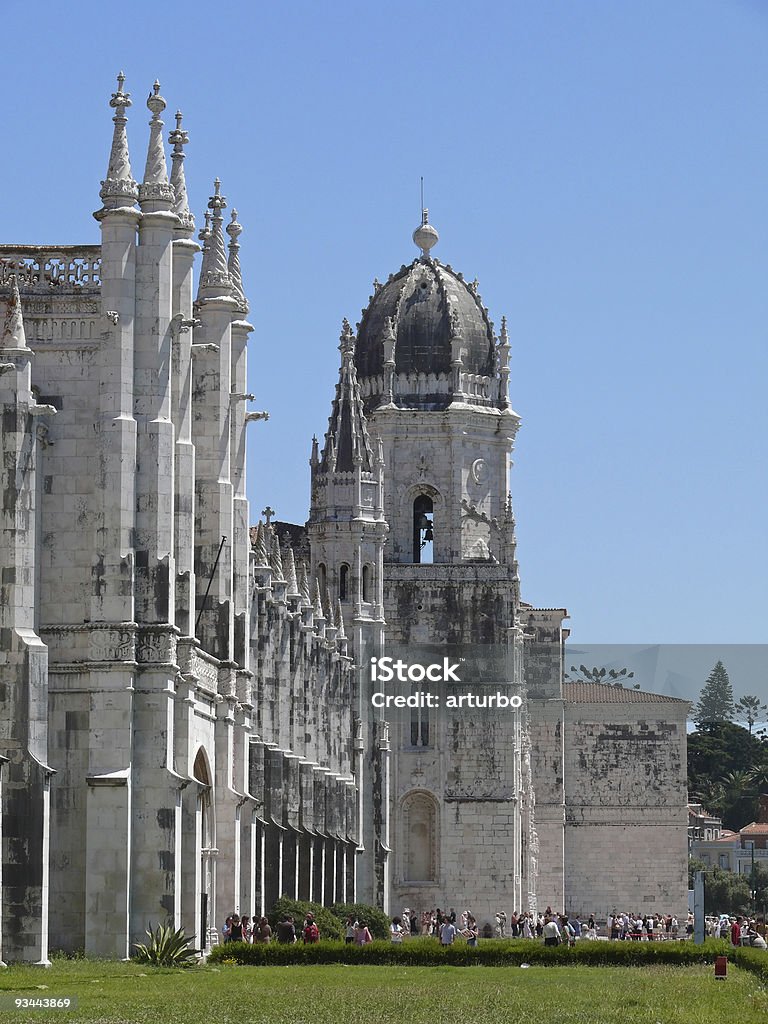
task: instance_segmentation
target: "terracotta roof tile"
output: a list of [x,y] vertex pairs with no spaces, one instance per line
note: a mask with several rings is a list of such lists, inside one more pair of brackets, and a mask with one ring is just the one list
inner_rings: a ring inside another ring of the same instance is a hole
[[564,682],[563,687],[563,695],[565,700],[570,703],[663,703],[690,704],[691,702],[660,694],[607,684],[587,682]]

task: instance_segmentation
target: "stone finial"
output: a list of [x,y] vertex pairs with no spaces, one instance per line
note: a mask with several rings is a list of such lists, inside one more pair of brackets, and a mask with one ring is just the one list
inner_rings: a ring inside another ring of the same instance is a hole
[[117,77],[117,91],[113,93],[109,105],[116,111],[113,120],[114,126],[113,137],[106,177],[101,183],[100,196],[104,203],[104,210],[120,208],[127,205],[132,207],[138,198],[138,185],[132,177],[126,131],[127,119],[124,112],[131,104],[130,94],[123,91],[124,75],[121,70]]
[[382,335],[384,342],[391,341],[393,344],[396,340],[396,335],[394,318],[388,315],[385,319]]
[[17,277],[14,273],[10,278],[11,284],[11,291],[6,303],[6,309],[0,345],[0,350],[28,350],[26,339]]
[[421,249],[423,257],[428,258],[430,251],[439,240],[439,235],[435,228],[428,221],[428,209],[424,208],[422,211],[422,222],[413,232],[413,240],[417,247]]
[[170,182],[174,189],[175,199],[172,211],[179,217],[181,229],[193,231],[195,226],[194,218],[190,211],[183,164],[185,159],[184,146],[188,144],[189,139],[188,132],[182,129],[183,116],[180,110],[175,113],[176,128],[169,133],[168,142],[173,145],[172,160],[172,166]]
[[163,124],[160,115],[166,106],[166,102],[160,94],[160,83],[156,80],[147,100],[147,106],[152,114],[150,122],[150,135],[143,181],[139,188],[139,201],[142,206],[148,202],[161,209],[170,209],[175,200],[175,193],[168,180],[166,161],[162,134]]
[[311,449],[310,466],[315,469],[320,464],[319,451],[319,443],[317,437],[313,436]]
[[306,563],[302,561],[300,565],[299,574],[299,589],[303,602],[307,605],[311,605],[310,588],[308,573]]
[[198,300],[212,296],[231,295],[232,287],[228,271],[226,253],[222,226],[223,222],[222,211],[227,205],[225,197],[221,195],[221,182],[217,177],[214,182],[214,193],[209,200],[208,207],[212,212],[212,224],[203,257],[198,294]]
[[324,595],[325,599],[324,603],[327,621],[327,625],[333,628],[335,627],[334,603],[332,601],[329,588],[326,586]]
[[339,348],[344,358],[351,358],[354,356],[355,340],[355,336],[348,320],[345,317],[342,322],[342,328],[340,336],[340,343]]
[[288,546],[286,550],[284,563],[285,569],[285,577],[288,585],[287,592],[287,596],[300,596],[300,591],[297,577],[294,553],[292,547]]
[[455,307],[450,310],[449,318],[451,335],[452,339],[463,339],[463,325],[458,311]]
[[273,579],[281,581],[285,581],[284,571],[282,561],[279,539],[276,533],[272,530],[270,557],[270,566],[273,572]]
[[312,603],[315,619],[320,619],[325,617],[322,602],[321,594],[318,580],[315,576],[313,580],[313,592]]
[[210,211],[206,210],[204,216],[204,224],[199,233],[198,232],[198,237],[202,244],[203,251],[205,254],[211,235],[212,215]]
[[345,630],[342,606],[341,601],[337,599],[336,608],[335,620],[337,628],[337,632],[336,636],[337,640],[347,639]]
[[505,346],[509,345],[509,341],[507,324],[507,320],[506,316],[502,316],[501,322],[501,326],[500,337],[499,342],[500,346]]
[[257,526],[257,533],[254,553],[256,566],[261,567],[268,567],[270,563],[266,543],[265,532],[263,524],[260,520]]
[[237,222],[237,210],[233,208],[230,222],[226,228],[226,232],[230,236],[228,264],[228,271],[234,295],[238,302],[240,311],[244,314],[248,313],[248,303],[244,293],[239,256],[239,237],[243,230],[242,225]]

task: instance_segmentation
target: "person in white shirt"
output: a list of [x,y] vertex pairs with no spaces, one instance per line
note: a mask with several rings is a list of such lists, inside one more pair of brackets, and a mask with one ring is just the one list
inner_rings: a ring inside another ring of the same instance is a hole
[[545,922],[543,928],[544,946],[555,946],[559,945],[561,938],[560,932],[556,921],[552,918],[548,918]]
[[440,942],[442,946],[450,946],[454,941],[456,933],[456,927],[447,919],[440,929]]

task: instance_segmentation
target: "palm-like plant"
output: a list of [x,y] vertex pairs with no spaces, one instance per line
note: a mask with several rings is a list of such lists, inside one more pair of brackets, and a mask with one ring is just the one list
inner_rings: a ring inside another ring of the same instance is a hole
[[197,957],[200,951],[192,948],[191,944],[194,940],[194,936],[186,937],[183,928],[175,929],[169,924],[159,925],[153,932],[151,922],[146,932],[150,942],[145,944],[135,943],[136,951],[135,958],[138,962],[158,966],[189,966]]
[[750,768],[747,774],[755,790],[759,793],[768,793],[768,758]]
[[762,702],[759,697],[752,695],[745,695],[736,702],[736,715],[739,720],[746,721],[750,735],[752,735],[753,727],[757,722],[765,721],[765,716],[768,711],[768,705]]

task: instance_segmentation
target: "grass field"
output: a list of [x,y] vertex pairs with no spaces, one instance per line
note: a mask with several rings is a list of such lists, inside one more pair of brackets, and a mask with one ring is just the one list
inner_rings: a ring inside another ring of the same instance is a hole
[[[95,1024],[236,1024],[262,1022],[276,1024],[470,1024],[484,1021],[573,1024],[717,1024],[736,1018],[740,1024],[765,1023],[768,1012],[768,994],[755,977],[729,965],[727,981],[714,981],[712,967],[593,968],[589,967],[385,967],[377,966],[199,967],[188,970],[156,969],[121,963],[58,960],[50,969],[12,967],[0,974],[0,995],[4,999],[0,1023],[46,1020]],[[70,996],[78,999],[77,1010],[7,1009],[9,995],[28,997]]]

